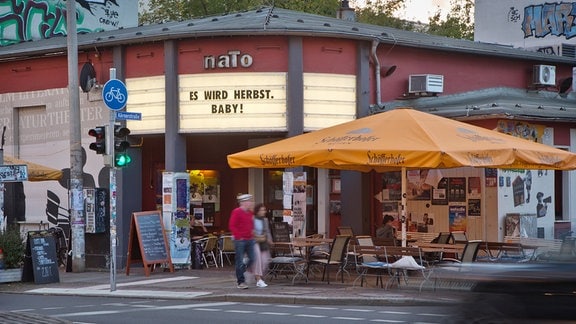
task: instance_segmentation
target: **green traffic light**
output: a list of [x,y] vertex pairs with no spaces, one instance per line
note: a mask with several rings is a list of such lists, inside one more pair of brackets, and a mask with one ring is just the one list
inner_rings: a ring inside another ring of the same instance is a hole
[[131,163],[131,158],[129,155],[122,153],[124,154],[116,154],[115,159],[115,166],[118,167],[124,167]]

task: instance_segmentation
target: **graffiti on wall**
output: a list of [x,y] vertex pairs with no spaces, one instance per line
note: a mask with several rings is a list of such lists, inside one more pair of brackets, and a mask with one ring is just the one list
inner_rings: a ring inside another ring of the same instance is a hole
[[[521,27],[525,38],[533,37],[538,38],[542,38],[551,35],[559,37],[565,36],[566,40],[576,36],[576,3],[572,2],[568,3],[564,2],[558,3],[546,3],[538,5],[532,5],[524,8],[524,18]],[[515,12],[515,8],[511,7],[510,12]]]
[[[6,0],[0,2],[0,46],[4,46],[32,40],[37,40],[66,35],[66,2],[57,0]],[[118,0],[76,0],[76,7],[77,29],[78,33],[88,33],[116,29],[123,27],[133,27],[137,25],[137,0],[122,0],[122,7],[118,4]]]

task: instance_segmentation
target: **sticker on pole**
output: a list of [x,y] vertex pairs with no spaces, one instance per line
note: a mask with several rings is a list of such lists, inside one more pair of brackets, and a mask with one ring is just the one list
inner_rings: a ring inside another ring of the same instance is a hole
[[0,182],[19,182],[28,180],[28,172],[27,165],[0,165]]
[[103,98],[104,102],[109,109],[114,111],[122,109],[126,106],[127,100],[128,95],[126,86],[123,82],[117,79],[111,79],[105,83],[102,93]]

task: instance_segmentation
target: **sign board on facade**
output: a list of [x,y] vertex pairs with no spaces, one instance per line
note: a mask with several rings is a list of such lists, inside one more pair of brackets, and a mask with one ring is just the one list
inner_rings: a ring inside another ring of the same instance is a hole
[[0,165],[0,182],[19,182],[28,180],[28,172],[27,165]]

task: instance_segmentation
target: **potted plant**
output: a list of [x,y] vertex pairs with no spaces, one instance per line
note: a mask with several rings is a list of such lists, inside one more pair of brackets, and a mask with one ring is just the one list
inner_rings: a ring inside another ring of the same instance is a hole
[[2,259],[0,262],[0,266],[3,266],[3,269],[0,269],[0,283],[5,282],[11,282],[20,281],[25,250],[25,245],[23,240],[17,227],[10,227],[4,230],[0,230],[0,248],[2,251]]

